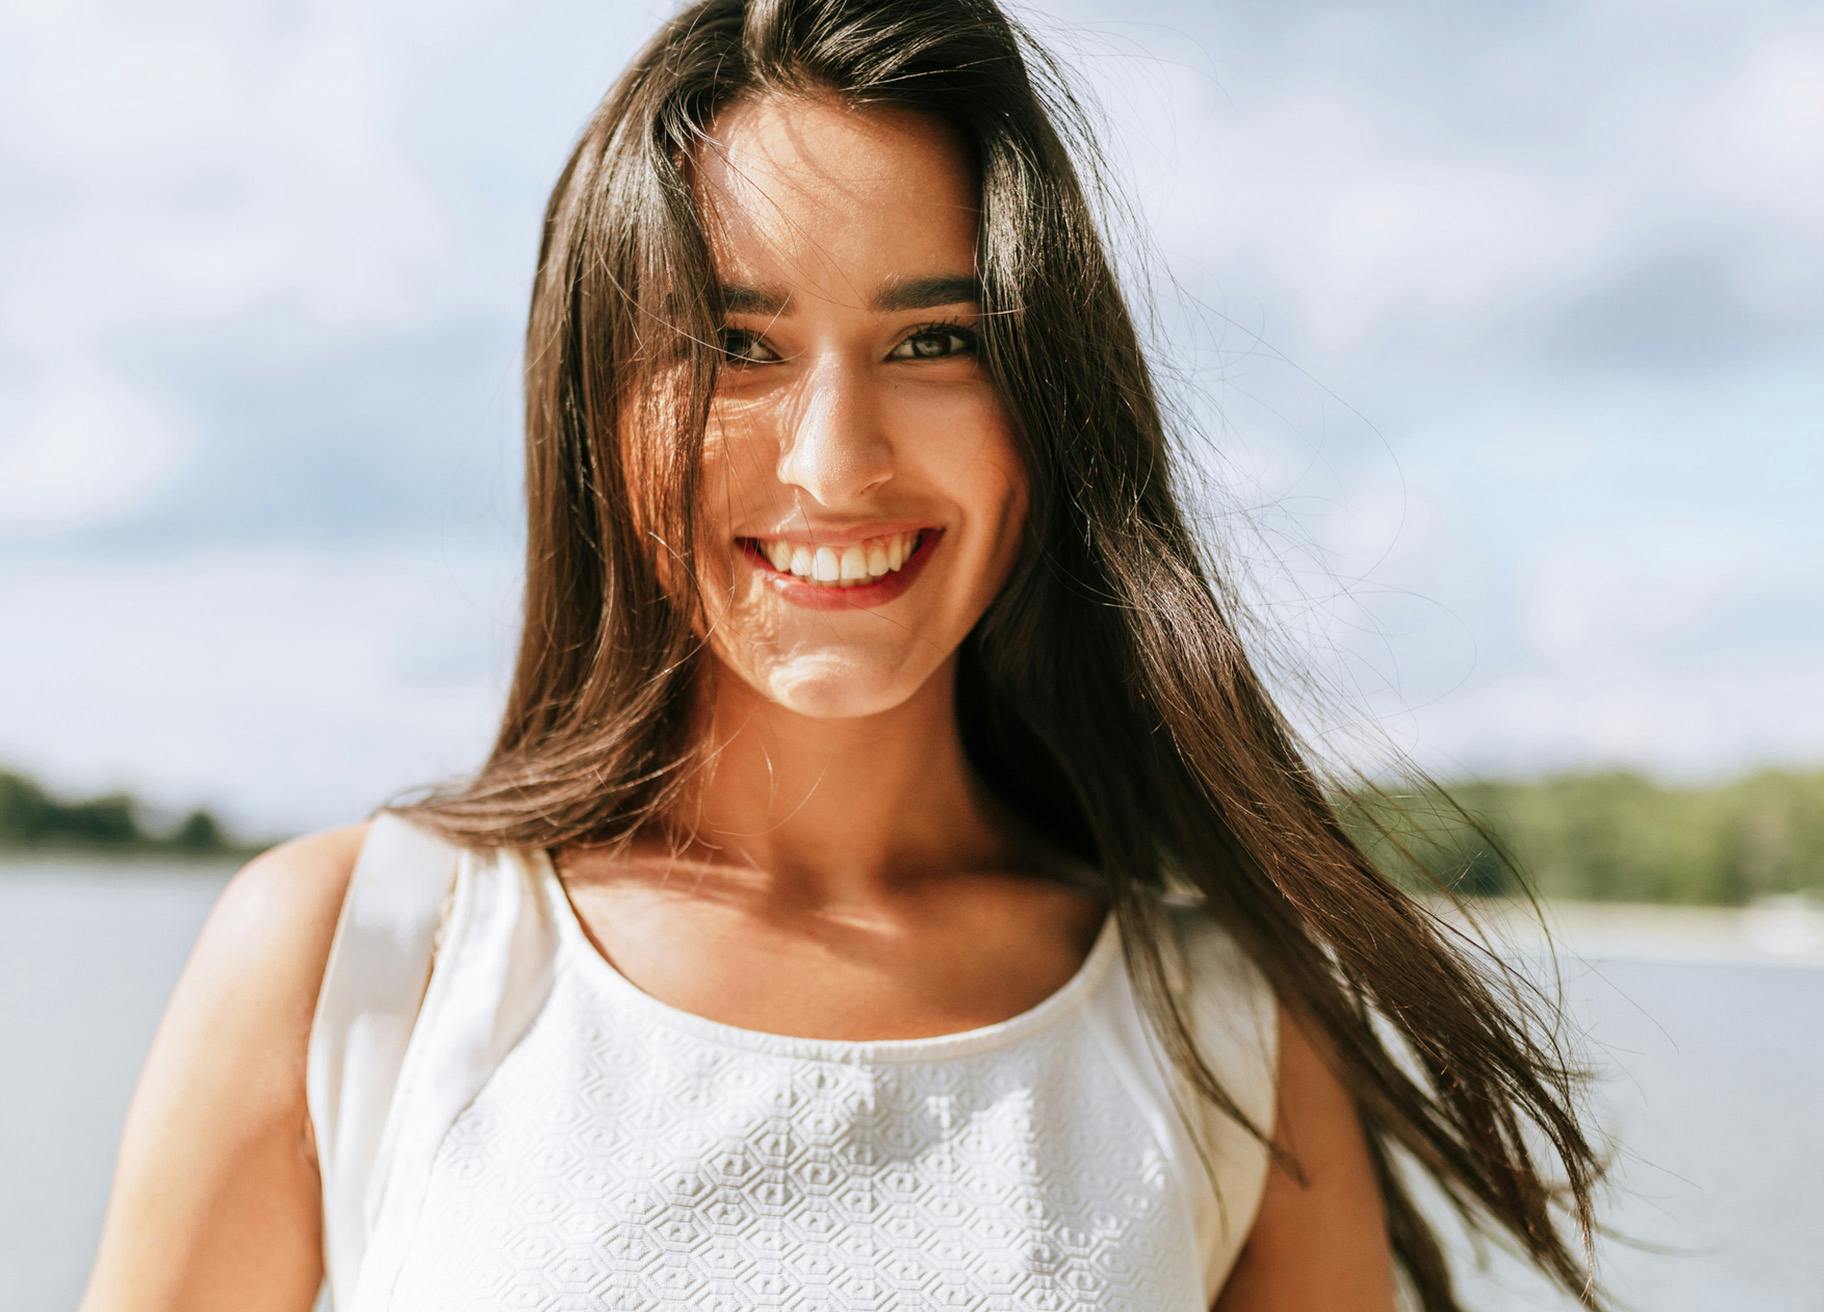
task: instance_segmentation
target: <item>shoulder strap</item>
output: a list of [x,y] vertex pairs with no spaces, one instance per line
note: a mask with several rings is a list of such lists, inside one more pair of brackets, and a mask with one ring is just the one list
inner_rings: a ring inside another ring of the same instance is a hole
[[372,821],[340,911],[312,1021],[307,1054],[306,1093],[322,1184],[324,1263],[334,1305],[345,1308],[365,1242],[369,1184],[387,1113],[425,992],[453,888],[460,848],[393,812],[380,811]]
[[[1270,981],[1234,935],[1201,905],[1186,904],[1169,908],[1178,952],[1167,970],[1199,1049],[1239,1111],[1264,1133],[1274,1134],[1278,1075],[1278,1000]],[[1219,1243],[1206,1253],[1206,1287],[1212,1299],[1230,1270],[1258,1210],[1270,1165],[1270,1154],[1239,1123],[1200,1098],[1190,1098],[1201,1137],[1227,1187],[1227,1193],[1210,1194],[1198,1161],[1197,1205],[1204,1229],[1221,1237]]]

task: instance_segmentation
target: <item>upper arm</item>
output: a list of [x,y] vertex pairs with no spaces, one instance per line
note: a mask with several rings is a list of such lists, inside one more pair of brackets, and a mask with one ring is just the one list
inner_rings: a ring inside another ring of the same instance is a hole
[[105,1223],[81,1312],[209,1312],[303,1312],[314,1302],[322,1280],[320,1187],[305,1101],[305,1066],[311,1020],[344,895],[368,826],[362,823],[300,837],[261,854],[236,872],[218,896],[180,976],[154,1038],[127,1116]]
[[1296,1309],[1323,1308],[1333,1312],[1391,1312],[1395,1305],[1392,1262],[1380,1189],[1355,1105],[1325,1057],[1312,1024],[1287,1005],[1279,1006],[1279,1065],[1275,1135],[1290,1151],[1308,1178],[1303,1186],[1276,1162],[1269,1162],[1268,1178],[1248,1240],[1215,1306],[1217,1312],[1289,1312]]

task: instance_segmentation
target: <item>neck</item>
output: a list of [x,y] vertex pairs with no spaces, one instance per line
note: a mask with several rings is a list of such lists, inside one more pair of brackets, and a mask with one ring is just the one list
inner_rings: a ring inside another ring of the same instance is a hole
[[796,713],[755,692],[731,672],[712,666],[700,685],[697,721],[709,736],[716,756],[679,817],[690,860],[742,875],[782,902],[823,906],[879,904],[922,883],[965,871],[1013,867],[1043,844],[988,789],[966,759],[955,712],[955,656],[904,703],[872,716],[826,720]]

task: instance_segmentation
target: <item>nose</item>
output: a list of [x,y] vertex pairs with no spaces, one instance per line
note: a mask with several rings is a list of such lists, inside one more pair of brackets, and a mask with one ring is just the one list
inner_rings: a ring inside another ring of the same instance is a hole
[[786,420],[777,467],[780,482],[801,488],[827,508],[856,502],[893,476],[894,455],[874,386],[864,375],[865,369],[833,356],[823,361],[805,378],[794,413]]

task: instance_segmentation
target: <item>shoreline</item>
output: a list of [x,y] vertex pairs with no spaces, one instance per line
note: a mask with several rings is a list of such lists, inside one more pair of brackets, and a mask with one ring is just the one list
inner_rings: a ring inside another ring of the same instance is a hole
[[[1824,970],[1824,898],[1787,894],[1744,907],[1729,907],[1559,900],[1541,901],[1545,934],[1529,902],[1510,899],[1475,899],[1466,917],[1445,899],[1420,898],[1422,905],[1501,956],[1543,956],[1548,939],[1561,960],[1657,962],[1671,964],[1745,965]],[[247,858],[242,853],[101,853],[68,849],[27,851],[0,849],[0,882],[113,884],[151,878],[225,882]]]
[[[1746,965],[1824,969],[1824,904],[1801,896],[1787,896],[1740,908],[1575,901],[1542,901],[1540,909],[1552,946],[1562,958],[1699,964]],[[1471,915],[1491,935],[1491,946],[1504,953],[1542,953],[1547,939],[1531,906],[1523,901],[1490,899],[1476,902]],[[1445,920],[1461,924],[1464,920],[1446,904],[1431,904]]]

